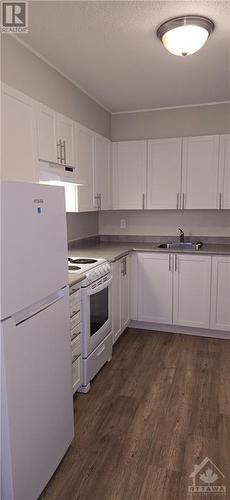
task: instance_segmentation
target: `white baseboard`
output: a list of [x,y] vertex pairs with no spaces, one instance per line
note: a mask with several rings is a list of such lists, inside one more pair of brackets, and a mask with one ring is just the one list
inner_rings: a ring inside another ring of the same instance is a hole
[[180,326],[176,325],[172,325],[160,324],[144,322],[133,320],[132,319],[128,327],[153,331],[159,331],[165,333],[173,333],[200,336],[230,340],[230,332],[207,329],[203,329],[187,327]]

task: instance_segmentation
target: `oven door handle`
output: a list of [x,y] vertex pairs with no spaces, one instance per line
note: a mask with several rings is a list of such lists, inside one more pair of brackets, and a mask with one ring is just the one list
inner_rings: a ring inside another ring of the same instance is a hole
[[110,278],[106,281],[104,282],[100,285],[94,288],[92,288],[88,290],[87,291],[87,295],[89,295],[89,296],[99,292],[106,288],[110,285],[112,281],[112,277]]

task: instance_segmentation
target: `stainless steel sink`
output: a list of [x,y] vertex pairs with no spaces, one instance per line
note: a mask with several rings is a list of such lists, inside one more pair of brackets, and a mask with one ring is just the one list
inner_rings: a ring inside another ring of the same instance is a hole
[[176,250],[187,250],[185,249],[199,250],[202,246],[203,245],[202,242],[195,242],[197,243],[191,242],[168,242],[166,243],[162,243],[158,245],[158,248],[162,248]]

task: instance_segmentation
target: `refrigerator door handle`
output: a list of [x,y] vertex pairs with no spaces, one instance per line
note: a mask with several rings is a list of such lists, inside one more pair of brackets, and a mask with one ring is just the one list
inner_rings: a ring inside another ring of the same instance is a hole
[[13,316],[15,323],[16,327],[17,326],[43,311],[64,297],[66,293],[66,286],[50,295],[43,300],[17,313]]

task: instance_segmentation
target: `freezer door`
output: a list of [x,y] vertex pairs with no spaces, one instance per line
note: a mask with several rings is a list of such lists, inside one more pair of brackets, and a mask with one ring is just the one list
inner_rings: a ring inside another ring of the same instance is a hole
[[64,188],[30,183],[11,182],[2,182],[1,188],[1,320],[17,312],[51,294],[55,291],[68,284],[68,258]]
[[57,467],[73,438],[73,403],[72,392],[71,351],[69,325],[69,309],[68,292],[65,296],[47,308],[25,320],[20,321],[17,326],[13,317],[1,323],[2,355],[2,426],[1,430],[2,440],[2,463],[4,464],[2,486],[2,500],[33,500],[37,499]]

